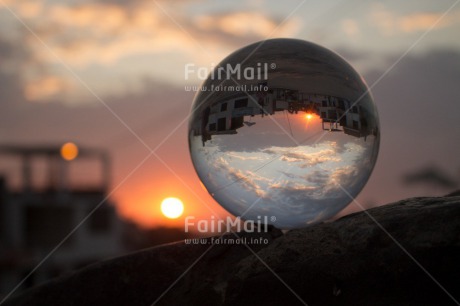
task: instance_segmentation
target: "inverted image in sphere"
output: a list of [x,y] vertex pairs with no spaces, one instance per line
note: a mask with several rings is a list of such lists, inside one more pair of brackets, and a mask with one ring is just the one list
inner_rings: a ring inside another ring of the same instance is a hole
[[244,219],[266,221],[276,227],[285,229],[303,227],[331,218],[350,203],[363,188],[371,173],[377,158],[380,136],[377,110],[366,85],[361,76],[342,58],[328,49],[306,41],[291,39],[272,39],[253,44],[238,50],[223,60],[210,74],[195,97],[189,127],[189,143],[192,160],[199,177],[212,197],[229,212]]

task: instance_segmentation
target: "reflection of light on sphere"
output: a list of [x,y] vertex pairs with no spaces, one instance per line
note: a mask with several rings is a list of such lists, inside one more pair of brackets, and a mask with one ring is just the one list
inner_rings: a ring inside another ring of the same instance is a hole
[[355,197],[365,185],[375,164],[379,145],[379,128],[377,110],[362,78],[345,60],[327,49],[305,41],[290,39],[273,39],[247,46],[231,54],[218,65],[203,84],[208,90],[197,93],[193,106],[189,129],[189,139],[191,155],[197,173],[210,194],[226,209],[233,214],[249,220],[265,220],[280,228],[291,228],[307,226],[332,217],[351,202],[350,196]]

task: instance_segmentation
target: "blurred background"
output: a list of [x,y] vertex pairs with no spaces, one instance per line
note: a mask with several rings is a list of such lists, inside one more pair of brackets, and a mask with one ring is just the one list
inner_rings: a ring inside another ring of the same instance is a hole
[[[186,80],[184,66],[189,63],[210,69],[236,49],[265,38],[288,37],[309,40],[333,50],[349,61],[371,87],[380,114],[382,139],[378,161],[369,182],[357,199],[362,206],[368,208],[415,196],[439,196],[457,190],[460,184],[460,92],[458,88],[460,77],[460,6],[457,1],[330,1],[326,2],[241,0],[231,1],[182,0],[178,1],[77,0],[0,0],[0,214],[1,220],[0,271],[0,292],[5,294],[27,276],[45,256],[57,246],[56,250],[20,287],[24,288],[89,263],[155,244],[186,238],[183,228],[185,216],[195,216],[197,220],[228,215],[204,190],[193,168],[188,151],[186,119],[195,93],[185,88],[202,83],[195,74]],[[170,196],[182,200],[184,213],[175,219],[168,218],[161,210],[161,202]],[[351,204],[340,215],[360,210],[359,205]]]

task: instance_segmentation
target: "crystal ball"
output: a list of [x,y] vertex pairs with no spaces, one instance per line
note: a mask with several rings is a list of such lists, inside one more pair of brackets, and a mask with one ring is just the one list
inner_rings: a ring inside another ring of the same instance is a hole
[[232,53],[212,70],[197,92],[193,103],[189,124],[189,146],[193,164],[201,181],[211,196],[230,213],[244,220],[267,223],[282,229],[305,227],[331,218],[352,202],[365,185],[375,164],[378,153],[380,136],[377,110],[365,81],[342,57],[323,47],[310,42],[294,39],[271,39],[249,45]]

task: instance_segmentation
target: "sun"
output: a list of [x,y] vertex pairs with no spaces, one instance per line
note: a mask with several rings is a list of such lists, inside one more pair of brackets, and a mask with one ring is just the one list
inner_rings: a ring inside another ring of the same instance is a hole
[[171,197],[164,199],[161,204],[161,210],[165,217],[172,219],[175,219],[181,216],[184,210],[184,206],[181,200],[177,198]]
[[311,120],[313,117],[313,115],[309,113],[306,115],[306,119],[309,120]]

